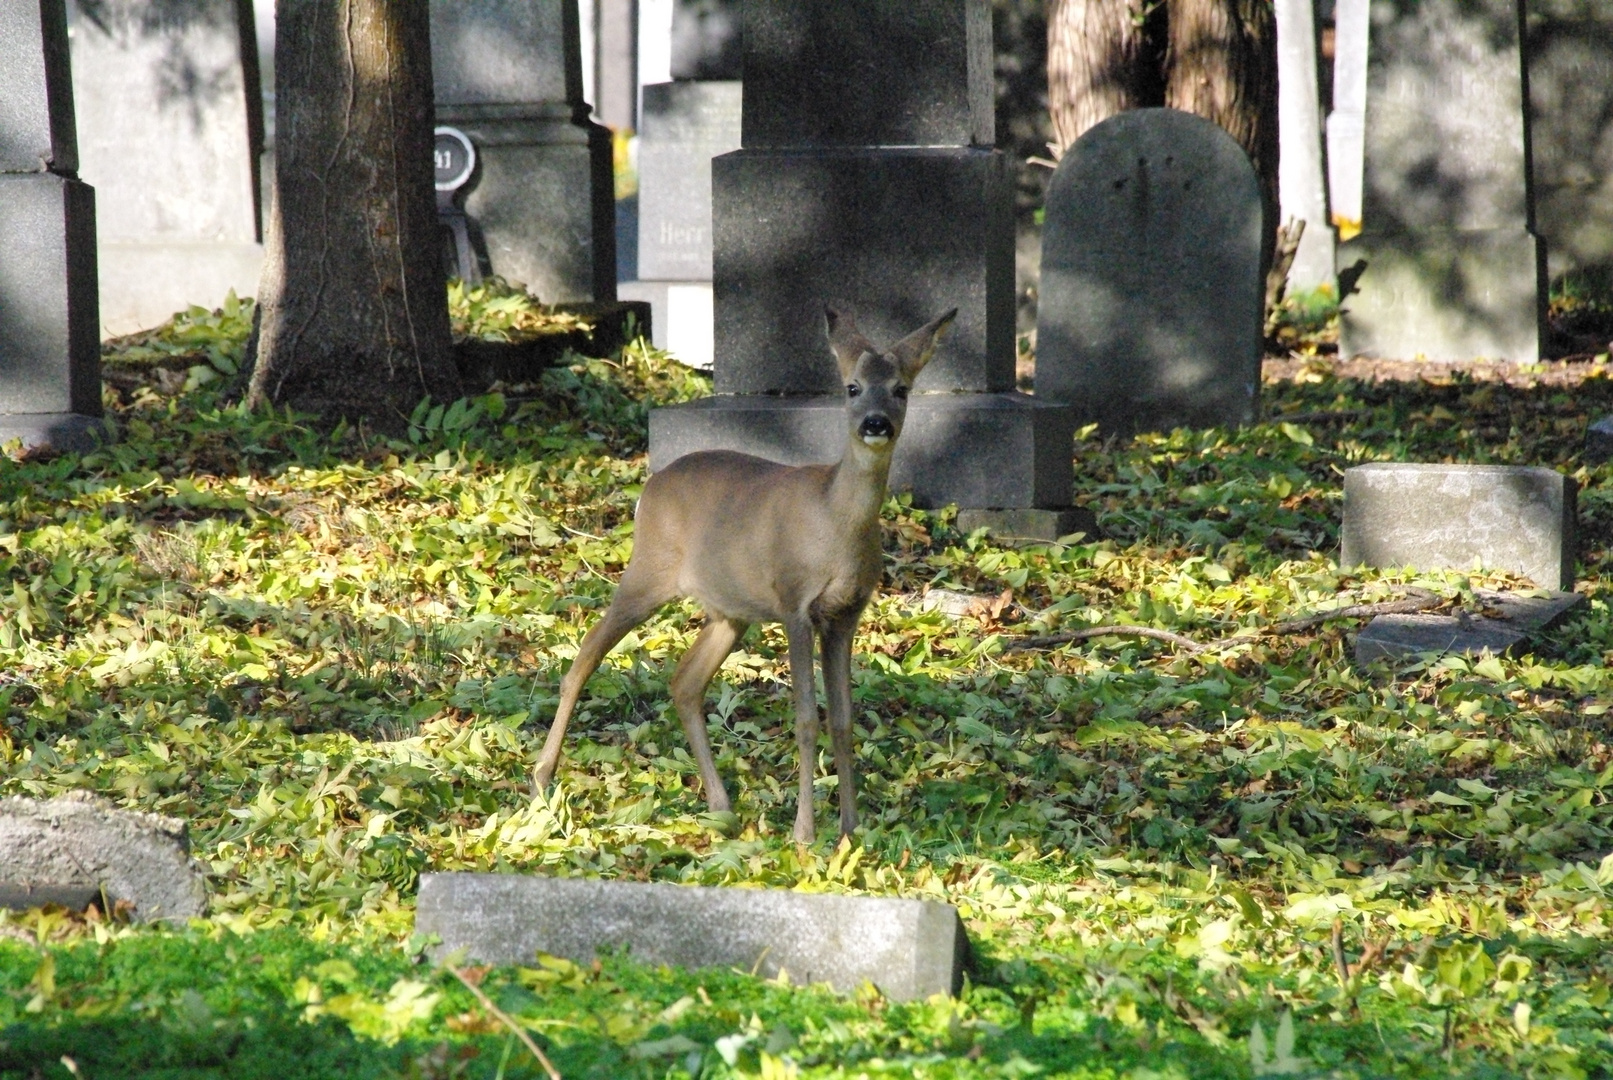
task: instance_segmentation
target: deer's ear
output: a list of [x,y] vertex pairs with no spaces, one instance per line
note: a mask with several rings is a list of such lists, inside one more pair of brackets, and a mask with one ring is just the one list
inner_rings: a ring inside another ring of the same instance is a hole
[[874,348],[861,334],[856,326],[855,317],[851,310],[843,305],[827,304],[825,308],[826,327],[829,344],[837,362],[843,380],[849,380],[858,361],[865,352],[875,352]]
[[911,383],[933,356],[940,339],[956,318],[958,311],[954,308],[909,335],[894,345],[890,351],[898,366],[903,378]]

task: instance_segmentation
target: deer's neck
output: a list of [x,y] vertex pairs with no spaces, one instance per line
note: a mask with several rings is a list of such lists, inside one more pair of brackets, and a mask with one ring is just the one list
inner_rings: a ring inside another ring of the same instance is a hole
[[829,503],[837,521],[850,525],[867,526],[876,524],[886,495],[891,458],[889,453],[876,453],[854,443],[850,445],[841,461],[834,467],[829,489]]

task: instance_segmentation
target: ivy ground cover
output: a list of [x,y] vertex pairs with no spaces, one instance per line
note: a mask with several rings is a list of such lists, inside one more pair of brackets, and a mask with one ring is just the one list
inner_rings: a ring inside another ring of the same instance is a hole
[[[887,575],[856,640],[855,685],[864,826],[849,845],[832,842],[833,775],[818,761],[822,843],[799,849],[790,839],[795,761],[785,644],[776,627],[753,631],[713,685],[710,723],[735,812],[707,814],[667,691],[668,668],[696,633],[693,609],[672,605],[623,643],[590,684],[556,787],[534,798],[528,779],[565,667],[629,556],[649,405],[704,393],[701,381],[645,347],[548,371],[539,383],[415,413],[407,437],[311,430],[295,415],[244,412],[224,399],[243,323],[240,311],[194,314],[171,333],[109,358],[119,442],[86,456],[0,457],[0,795],[96,792],[119,806],[183,817],[210,877],[211,917],[182,928],[135,927],[115,912],[41,910],[0,916],[0,1077],[533,1077],[546,1075],[510,1025],[536,1042],[564,1077],[1613,1077],[1613,840],[1609,574],[1613,469],[1580,460],[1586,421],[1613,409],[1604,378],[1558,387],[1471,381],[1362,383],[1314,363],[1266,386],[1262,424],[1111,442],[1077,439],[1078,497],[1096,510],[1104,535],[1012,548],[955,529],[955,512],[886,504]],[[546,956],[506,969],[443,970],[410,933],[418,874],[458,868],[934,898],[958,905],[976,945],[975,966],[962,996],[907,1004],[725,971],[657,971],[621,954],[584,967]],[[1129,635],[1018,649],[1016,643],[1100,624],[1131,623],[1208,641],[1336,607],[1434,591],[1447,610],[1474,609],[1474,587],[1518,585],[1499,575],[1340,571],[1336,559],[1342,469],[1373,459],[1549,464],[1581,482],[1583,611],[1524,657],[1354,668],[1348,619],[1199,652]],[[978,598],[947,615],[924,599],[938,589]]]

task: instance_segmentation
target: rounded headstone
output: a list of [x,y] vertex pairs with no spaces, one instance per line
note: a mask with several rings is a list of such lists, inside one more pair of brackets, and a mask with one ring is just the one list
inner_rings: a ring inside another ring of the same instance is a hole
[[1260,371],[1263,307],[1261,260],[1264,214],[1256,173],[1241,147],[1218,126],[1193,114],[1169,109],[1143,109],[1121,113],[1092,128],[1065,152],[1051,182],[1046,201],[1038,322],[1036,394],[1073,405],[1080,423],[1097,422],[1104,431],[1118,433],[1243,423],[1253,418]]

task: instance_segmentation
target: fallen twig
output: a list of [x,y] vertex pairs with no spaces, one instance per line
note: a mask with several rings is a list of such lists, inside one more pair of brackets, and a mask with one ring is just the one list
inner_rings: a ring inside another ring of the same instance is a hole
[[552,1080],[562,1080],[562,1076],[555,1067],[522,1026],[495,1005],[487,995],[458,968],[448,966],[448,970],[474,995],[482,1006],[486,1010],[511,1031],[525,1046]]
[[1245,631],[1208,642],[1199,642],[1180,634],[1149,627],[1121,624],[1092,627],[1006,643],[1004,652],[1044,648],[1102,636],[1129,636],[1147,638],[1175,645],[1191,654],[1248,643],[1264,636],[1283,636],[1299,633],[1335,619],[1374,617],[1378,615],[1411,613],[1435,607],[1444,602],[1440,595],[1416,588],[1413,595],[1399,600],[1348,606],[1279,622],[1261,629]]

